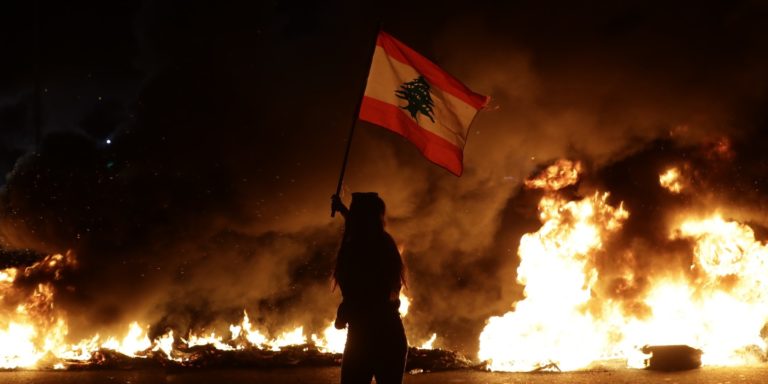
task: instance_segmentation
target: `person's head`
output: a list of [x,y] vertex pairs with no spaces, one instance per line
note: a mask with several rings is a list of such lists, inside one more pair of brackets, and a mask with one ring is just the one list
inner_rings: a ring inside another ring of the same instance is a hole
[[[349,266],[352,261],[349,257],[351,250],[369,247],[369,246],[378,247],[382,250],[387,250],[384,229],[386,207],[384,201],[374,192],[358,192],[352,194],[352,199],[346,221],[344,235],[337,257],[335,270],[333,275],[335,283],[341,285],[341,281],[345,278],[345,266]],[[399,280],[404,283],[404,269],[399,253],[395,250],[399,264]],[[364,256],[371,257],[379,255],[385,257],[386,253],[376,252],[366,252]]]
[[383,232],[384,228],[384,220],[386,208],[383,200],[374,192],[357,192],[352,194],[352,199],[347,220],[347,231],[351,231],[350,235],[355,236],[377,234]]

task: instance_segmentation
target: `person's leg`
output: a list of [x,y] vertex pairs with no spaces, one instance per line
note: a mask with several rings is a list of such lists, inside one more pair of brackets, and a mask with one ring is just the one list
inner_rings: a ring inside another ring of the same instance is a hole
[[370,384],[374,375],[373,371],[370,366],[363,361],[359,361],[356,357],[350,358],[345,351],[345,354],[342,360],[341,375],[341,384]]
[[398,317],[397,321],[390,324],[382,330],[378,348],[374,365],[374,374],[377,384],[401,384],[405,368],[407,353],[407,341],[402,323]]
[[341,372],[341,384],[370,384],[373,378],[374,371],[371,362],[371,357],[366,348],[366,341],[364,335],[357,330],[350,327],[342,359]]

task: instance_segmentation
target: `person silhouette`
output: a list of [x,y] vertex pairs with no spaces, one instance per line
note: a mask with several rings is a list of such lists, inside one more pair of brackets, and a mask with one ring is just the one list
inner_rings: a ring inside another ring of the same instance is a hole
[[333,277],[342,294],[342,301],[338,308],[335,327],[341,329],[348,325],[348,334],[341,365],[341,384],[370,384],[374,376],[378,384],[402,383],[408,346],[405,332],[398,310],[400,305],[399,294],[404,282],[404,265],[399,251],[393,239],[384,229],[385,203],[375,192],[353,193],[349,210],[337,195],[332,196],[332,209],[341,213],[345,220],[345,228],[337,256]]

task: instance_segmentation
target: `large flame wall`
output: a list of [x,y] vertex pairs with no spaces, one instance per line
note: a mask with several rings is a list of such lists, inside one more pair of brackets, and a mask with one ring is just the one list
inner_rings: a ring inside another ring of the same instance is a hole
[[[577,182],[578,164],[561,160],[525,184],[545,191],[539,205],[541,227],[537,232],[524,234],[518,250],[521,261],[517,271],[517,282],[524,286],[524,299],[514,304],[514,309],[503,315],[490,318],[480,337],[479,359],[487,360],[492,370],[526,371],[555,365],[564,370],[580,369],[611,359],[625,359],[630,366],[642,367],[645,356],[639,351],[643,345],[686,344],[703,350],[703,363],[719,365],[746,364],[764,360],[766,356],[765,324],[768,319],[768,245],[757,240],[749,225],[723,219],[716,211],[704,216],[682,215],[670,226],[669,240],[684,240],[692,257],[684,269],[653,275],[648,288],[639,299],[646,311],[627,311],[622,301],[600,295],[596,287],[600,279],[596,258],[602,251],[605,258],[604,244],[622,230],[623,222],[632,214],[619,205],[610,205],[607,193],[599,192],[583,198],[567,199],[559,190]],[[682,183],[671,180],[678,170],[660,175],[660,184],[672,193],[680,193]],[[632,281],[634,271],[626,270],[625,281]],[[621,248],[614,247],[612,257],[620,257]]]

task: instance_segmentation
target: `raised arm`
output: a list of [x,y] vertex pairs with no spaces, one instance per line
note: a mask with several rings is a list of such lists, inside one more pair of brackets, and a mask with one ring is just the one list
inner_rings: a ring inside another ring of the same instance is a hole
[[342,201],[339,195],[334,194],[331,198],[332,201],[331,206],[332,212],[337,212],[341,213],[344,218],[347,219],[349,211]]

